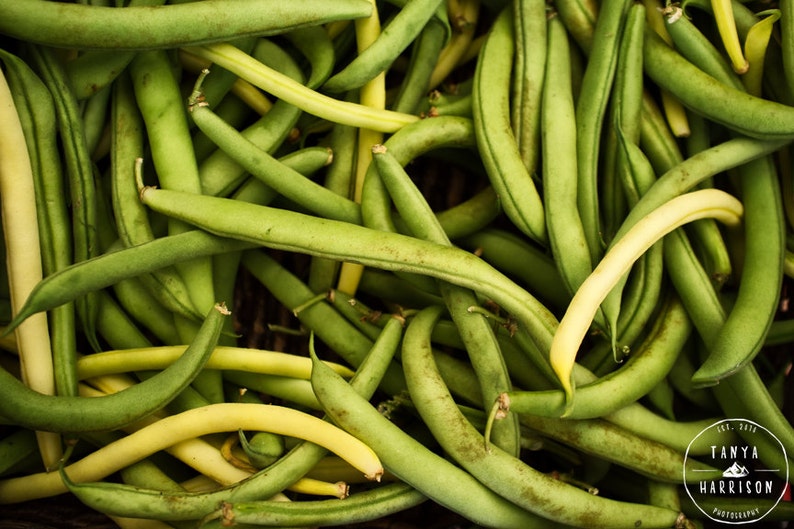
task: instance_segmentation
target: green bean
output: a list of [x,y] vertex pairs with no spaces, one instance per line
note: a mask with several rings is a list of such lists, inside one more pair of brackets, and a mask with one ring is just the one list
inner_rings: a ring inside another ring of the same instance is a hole
[[787,87],[794,87],[794,57],[791,44],[794,36],[794,13],[789,5],[784,4],[779,5],[780,13],[780,30],[782,67]]
[[[301,114],[301,109],[280,99],[274,105],[267,113],[240,133],[261,149],[273,155],[281,143],[285,140]],[[204,160],[199,167],[202,191],[206,194],[227,196],[232,189],[238,186],[245,176],[245,170],[219,148]],[[260,39],[252,52],[257,59],[261,60],[267,65],[304,84],[305,79],[297,63],[279,46],[267,39]]]
[[293,502],[271,501],[261,501],[242,503],[224,503],[216,514],[223,526],[230,524],[244,524],[289,527],[340,525],[347,523],[361,523],[381,518],[418,505],[427,500],[426,496],[407,485],[400,483],[394,483],[381,486],[352,494],[343,501],[333,500],[298,501]]
[[522,158],[531,175],[537,173],[540,141],[540,131],[541,101],[546,65],[546,44],[547,40],[546,3],[538,0],[528,1],[521,0],[513,3],[515,45],[515,72],[512,91],[512,114],[511,123]]
[[[653,386],[665,377],[672,367],[680,350],[690,335],[692,326],[678,297],[669,296],[650,333],[625,364],[613,373],[591,381],[582,380],[582,384],[577,390],[582,398],[569,417],[575,419],[598,418],[620,409],[638,400],[650,391]],[[513,391],[499,396],[504,407],[515,413],[549,417],[557,416],[564,403],[564,395],[560,389],[542,392],[532,391]]]
[[186,353],[169,368],[152,378],[121,392],[99,398],[72,397],[68,396],[58,397],[42,395],[29,389],[5,370],[0,370],[4,391],[8,392],[0,405],[0,415],[19,425],[39,430],[69,432],[112,430],[131,423],[159,409],[185,388],[201,369],[211,353],[218,338],[223,318],[229,312],[221,304],[211,310]]
[[409,2],[389,21],[374,41],[357,55],[354,59],[324,83],[323,89],[333,93],[338,93],[359,88],[379,74],[385,71],[394,60],[413,42],[435,13],[441,4],[441,0],[423,0]]
[[285,441],[283,436],[269,432],[259,432],[254,434],[249,441],[244,432],[240,430],[239,435],[240,445],[251,463],[255,468],[260,469],[264,468],[272,464],[280,458],[284,453],[286,449]]
[[692,382],[697,386],[713,384],[739,370],[755,356],[762,346],[768,329],[777,312],[783,263],[785,227],[777,173],[770,158],[766,157],[749,162],[739,168],[742,198],[745,205],[744,238],[744,256],[736,300],[719,332],[710,346],[715,353],[709,356],[693,376]]
[[430,89],[430,79],[442,49],[448,37],[448,26],[438,22],[436,18],[432,18],[421,31],[412,45],[411,56],[406,75],[392,105],[392,110],[413,114],[419,113],[418,109],[421,101],[426,95]]
[[670,7],[665,12],[666,26],[675,47],[682,56],[697,66],[704,72],[725,84],[739,90],[744,91],[744,87],[737,74],[726,60],[724,56],[717,48],[683,13],[680,7]]
[[5,434],[0,442],[0,477],[14,472],[15,468],[29,458],[37,456],[36,452],[37,446],[34,432],[25,428],[18,428],[10,433]]
[[[467,148],[475,145],[473,122],[468,119],[456,117],[442,117],[429,120],[421,120],[402,129],[385,141],[384,145],[404,167],[412,160],[431,151],[445,147]],[[396,231],[392,217],[390,200],[388,194],[373,165],[370,165],[363,183],[361,203],[363,222],[365,226],[386,231]]]
[[543,165],[543,205],[545,213],[547,235],[552,254],[568,293],[572,295],[593,269],[591,257],[582,217],[577,206],[578,197],[582,191],[577,184],[578,167],[577,162],[577,124],[570,78],[570,67],[568,35],[558,17],[553,17],[548,20],[547,64],[541,99],[541,124],[544,135],[541,141]]
[[594,2],[578,0],[565,0],[555,2],[555,8],[563,20],[569,33],[573,39],[585,53],[589,54],[592,47],[593,33],[598,15],[598,5]]
[[[137,199],[137,182],[142,162],[141,158],[144,148],[144,125],[138,109],[129,75],[125,73],[113,85],[111,144],[110,162],[111,190],[113,214],[120,239],[127,246],[132,246],[153,240],[154,235],[147,212]],[[174,312],[193,318],[200,313],[194,308],[183,280],[174,268],[169,267],[147,274],[140,279],[151,294],[156,297],[163,306]]]
[[[80,261],[91,258],[98,253],[96,188],[94,180],[93,166],[88,150],[76,99],[69,85],[62,65],[52,49],[31,45],[28,47],[33,59],[52,95],[58,117],[60,136],[62,140],[66,170],[72,207],[72,238],[74,246],[73,260]],[[76,307],[86,338],[95,349],[100,349],[95,334],[96,304],[91,295],[77,300]]]
[[[47,275],[72,263],[72,241],[69,217],[66,204],[58,143],[56,116],[52,98],[45,85],[23,60],[5,51],[2,56],[7,68],[7,75],[19,117],[27,137],[27,143],[36,192],[36,209],[41,250],[42,272]],[[76,358],[75,322],[74,304],[68,304],[53,310],[49,316],[50,331],[56,392],[61,395],[74,395],[76,391],[76,380],[74,376],[74,362]]]
[[577,156],[578,171],[577,202],[591,258],[596,261],[602,253],[601,246],[601,235],[597,189],[600,140],[604,115],[616,68],[620,37],[629,9],[630,3],[623,0],[607,1],[600,7],[593,34],[593,42],[582,82],[580,94],[576,104]]
[[321,26],[309,26],[302,28],[297,28],[284,34],[285,38],[303,54],[309,62],[311,70],[305,84],[308,88],[319,88],[328,78],[332,74],[335,62],[335,56],[333,52],[333,44],[325,28]]
[[[354,127],[336,124],[328,136],[328,144],[332,157],[325,174],[325,187],[343,196],[349,195],[352,183],[353,168],[355,163],[356,139],[357,133]],[[318,258],[313,258],[310,265],[309,276],[307,283],[311,290],[316,292],[329,291],[333,288],[340,266],[337,261]]]
[[425,275],[470,288],[492,299],[515,317],[542,349],[548,347],[557,322],[551,313],[530,294],[475,256],[459,249],[423,241],[402,235],[305,215],[290,211],[243,203],[228,199],[146,187],[141,191],[142,201],[153,209],[181,219],[213,232],[268,247],[351,261],[392,271],[409,272]]
[[689,484],[700,480],[700,476],[692,477],[699,471],[715,469],[710,466],[699,462],[691,458],[685,460],[684,453],[654,441],[650,441],[601,419],[570,420],[538,417],[526,415],[521,418],[522,424],[548,437],[588,454],[596,456],[639,473],[656,481],[679,484],[681,479],[681,469],[687,467]]
[[48,310],[61,304],[74,300],[80,296],[112,285],[117,281],[162,268],[178,261],[194,257],[239,250],[253,246],[252,244],[216,237],[201,231],[192,231],[177,235],[158,238],[148,243],[99,256],[87,261],[72,265],[48,277],[40,283],[28,299],[26,308],[17,315],[16,320],[7,327],[5,333],[10,332],[27,317],[38,312]]
[[225,2],[212,0],[195,5],[180,4],[167,6],[114,8],[59,3],[49,4],[35,0],[27,0],[22,2],[6,1],[0,4],[6,15],[0,25],[0,32],[19,39],[58,47],[88,49],[141,49],[168,48],[222,41],[234,38],[282,33],[291,29],[307,25],[317,25],[336,20],[366,17],[372,13],[368,3],[360,0],[345,0],[332,6],[310,0],[299,0],[286,5],[276,2],[240,1],[231,10]]
[[354,202],[307,179],[297,172],[285,166],[247,140],[200,101],[201,95],[197,87],[188,101],[190,115],[193,122],[233,159],[252,174],[286,197],[311,211],[327,217],[358,224],[361,222],[360,207]]
[[[510,387],[509,376],[491,325],[482,315],[472,313],[472,308],[478,304],[475,294],[470,290],[446,283],[440,283],[439,288],[452,318],[458,328],[478,380],[484,407],[494,400],[501,390]],[[452,245],[443,229],[436,219],[430,207],[395,157],[383,146],[375,146],[373,150],[373,161],[397,208],[409,224],[414,236],[444,245]],[[508,453],[519,454],[519,432],[517,419],[498,424],[492,431],[494,443]]]
[[681,100],[683,104],[698,111],[711,120],[721,124],[731,130],[747,136],[763,139],[791,139],[794,135],[794,111],[786,105],[754,96],[726,85],[700,70],[650,32],[646,32],[644,47],[646,73],[657,85],[669,91]]
[[148,347],[152,345],[149,339],[135,324],[127,313],[122,309],[109,292],[100,289],[97,294],[100,311],[97,321],[97,328],[104,341],[112,348]]
[[120,73],[125,70],[134,57],[135,51],[97,50],[90,50],[79,55],[66,65],[66,72],[71,84],[74,88],[76,99],[81,100],[87,99],[104,88],[110,86]]
[[470,235],[488,227],[498,216],[501,212],[497,195],[491,186],[487,186],[470,198],[437,214],[438,221],[449,238],[454,240]]
[[312,392],[311,385],[306,380],[280,376],[236,371],[223,372],[223,379],[241,388],[289,402],[300,408],[314,410],[322,410],[321,406]]
[[148,289],[142,282],[140,278],[133,277],[119,281],[112,286],[113,292],[119,303],[130,316],[151,332],[162,342],[168,344],[177,344],[181,341],[174,327],[173,318],[173,313],[162,305],[155,297],[150,294]]
[[101,158],[107,148],[107,117],[111,92],[110,87],[106,87],[82,102],[82,112],[83,128],[86,139],[87,149],[93,160]]
[[509,102],[513,52],[511,10],[505,8],[492,26],[477,63],[473,93],[473,113],[477,143],[491,183],[496,191],[506,215],[522,232],[534,240],[543,243],[547,239],[543,204],[532,177],[521,158],[515,138],[511,132]]
[[[147,132],[151,154],[159,184],[165,188],[175,189],[190,192],[201,192],[199,173],[188,129],[188,120],[182,103],[183,99],[170,57],[165,51],[154,50],[141,52],[137,54],[130,67],[135,95]],[[183,276],[192,302],[200,312],[204,312],[206,304],[212,304],[211,260],[204,258],[180,263],[178,270]],[[168,229],[171,235],[187,229],[183,224],[171,220]]]
[[374,269],[366,269],[362,275],[359,287],[361,291],[378,298],[389,304],[395,305],[400,309],[409,309],[423,306],[427,304],[438,304],[443,302],[439,294],[421,290],[400,276],[393,273]]
[[547,522],[501,498],[466,472],[427,448],[386,418],[365,399],[360,396],[341,378],[318,362],[315,355],[315,366],[312,372],[312,384],[319,399],[330,418],[345,429],[364,441],[376,451],[387,470],[437,503],[463,515],[476,523],[490,527],[525,529],[532,527],[548,527]]
[[474,476],[494,491],[527,510],[557,523],[585,527],[636,527],[637,522],[648,527],[669,527],[682,522],[682,516],[677,512],[645,505],[625,503],[596,496],[539,472],[520,460],[507,454],[496,447],[489,447],[483,438],[460,412],[449,394],[434,365],[429,352],[429,338],[432,328],[440,313],[436,308],[430,307],[419,312],[407,327],[403,347],[403,362],[412,399],[423,419],[447,453]]

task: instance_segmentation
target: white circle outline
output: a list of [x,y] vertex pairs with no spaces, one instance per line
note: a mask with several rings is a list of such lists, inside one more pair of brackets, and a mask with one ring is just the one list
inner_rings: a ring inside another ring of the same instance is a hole
[[716,422],[705,428],[694,437],[687,447],[684,457],[684,467],[682,473],[684,487],[689,497],[697,508],[706,516],[713,521],[725,524],[736,525],[757,522],[761,520],[774,510],[782,499],[786,491],[786,487],[784,486],[779,497],[772,507],[770,508],[759,517],[751,520],[737,521],[728,521],[715,518],[710,515],[693,498],[686,480],[686,462],[689,456],[690,449],[695,441],[708,430],[722,423],[737,421],[748,423],[763,430],[777,442],[782,452],[786,470],[785,479],[785,483],[788,483],[789,471],[789,467],[787,453],[785,448],[777,436],[765,427],[748,419],[738,418],[727,418]]

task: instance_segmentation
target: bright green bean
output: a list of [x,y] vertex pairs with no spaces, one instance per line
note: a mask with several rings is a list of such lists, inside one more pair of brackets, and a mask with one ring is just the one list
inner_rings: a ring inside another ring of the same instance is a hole
[[161,408],[178,394],[197,375],[212,352],[219,335],[224,316],[230,313],[224,306],[218,305],[211,310],[186,353],[169,368],[148,380],[117,393],[97,398],[47,396],[32,391],[5,370],[0,370],[3,390],[8,393],[0,402],[0,415],[16,424],[38,430],[72,432],[112,430],[131,423]]
[[258,0],[236,2],[233,9],[224,1],[212,0],[193,5],[187,4],[147,7],[110,8],[60,2],[49,3],[37,0],[9,1],[0,2],[0,8],[5,14],[0,25],[0,32],[22,40],[65,48],[136,49],[169,48],[228,40],[234,38],[282,33],[291,29],[307,25],[317,25],[332,21],[366,17],[372,13],[369,3],[361,0],[342,0],[331,5],[311,0],[295,0],[287,4],[276,1],[263,3]]

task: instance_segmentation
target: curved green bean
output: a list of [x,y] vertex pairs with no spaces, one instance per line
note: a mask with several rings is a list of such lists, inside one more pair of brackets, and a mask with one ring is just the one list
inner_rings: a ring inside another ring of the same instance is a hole
[[0,415],[16,424],[37,430],[67,432],[73,432],[112,430],[131,423],[163,407],[188,385],[201,370],[211,354],[218,339],[224,316],[230,314],[224,305],[217,305],[211,309],[187,351],[167,369],[147,380],[120,392],[103,397],[91,398],[62,396],[58,397],[42,395],[28,388],[5,370],[0,370],[0,378],[4,395],[0,402]]
[[692,381],[696,386],[713,385],[734,373],[750,362],[761,349],[767,332],[778,311],[785,249],[785,222],[777,172],[770,157],[763,157],[738,167],[743,202],[745,207],[744,224],[744,257],[740,275],[737,297],[726,318],[710,347],[713,351],[693,375]]
[[651,31],[647,31],[644,44],[645,70],[648,76],[659,86],[667,90],[678,98],[685,105],[733,131],[752,137],[763,139],[794,139],[794,109],[787,105],[753,96],[720,82],[693,65],[665,43]]
[[116,8],[35,0],[2,0],[0,8],[5,14],[0,24],[0,32],[19,39],[59,47],[85,49],[99,48],[110,49],[139,49],[168,48],[222,41],[245,36],[259,36],[286,32],[290,29],[308,25],[317,25],[332,21],[366,17],[371,14],[370,4],[362,0],[341,0],[332,4],[310,0],[294,0],[287,4],[278,1],[240,0],[231,9],[228,3],[221,0],[211,0],[192,5],[188,3],[163,6]]

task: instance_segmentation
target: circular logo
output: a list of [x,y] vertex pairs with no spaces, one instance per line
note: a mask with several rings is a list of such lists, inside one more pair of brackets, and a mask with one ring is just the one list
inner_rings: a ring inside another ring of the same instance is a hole
[[686,451],[683,476],[685,489],[690,498],[700,511],[713,521],[728,524],[745,524],[759,521],[775,508],[785,493],[789,469],[785,448],[776,436],[766,428],[750,420],[732,418],[719,421],[702,430],[690,443]]

